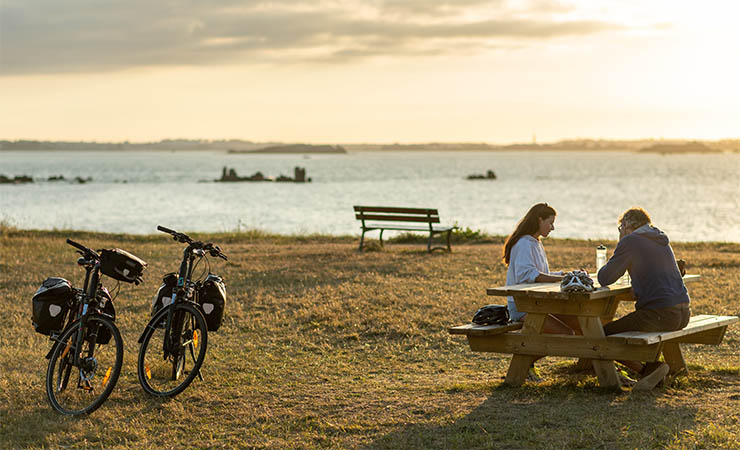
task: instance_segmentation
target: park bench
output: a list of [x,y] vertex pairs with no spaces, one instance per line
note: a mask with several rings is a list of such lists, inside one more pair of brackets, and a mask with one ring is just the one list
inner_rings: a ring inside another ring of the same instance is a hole
[[[522,384],[533,361],[542,356],[579,357],[578,369],[593,367],[598,377],[601,386],[617,388],[620,384],[613,361],[657,361],[661,356],[669,366],[671,374],[687,371],[680,344],[700,344],[717,345],[721,343],[728,326],[740,320],[735,316],[698,315],[691,318],[688,325],[682,330],[662,332],[645,332],[633,331],[605,336],[602,325],[613,319],[619,303],[625,301],[633,301],[630,284],[598,286],[592,293],[561,293],[559,283],[531,283],[486,289],[489,295],[504,296],[513,296],[517,309],[527,313],[523,323],[511,323],[500,326],[480,326],[472,324],[451,327],[447,331],[453,335],[466,335],[471,351],[509,353],[512,357],[506,379],[506,384],[517,385]],[[548,314],[564,314],[577,316],[583,335],[559,335],[543,333],[543,324]],[[685,275],[684,282],[697,281],[700,277],[696,275]]]
[[[356,219],[361,221],[362,233],[359,248],[360,252],[364,245],[364,236],[367,231],[380,230],[380,245],[383,246],[383,232],[387,230],[417,232],[429,232],[427,247],[429,252],[439,249],[450,251],[450,236],[455,226],[439,226],[440,221],[438,209],[422,208],[392,207],[364,206],[354,206]],[[432,247],[433,237],[438,234],[446,234],[446,247],[440,246]]]
[[[544,353],[553,356],[572,356],[593,359],[601,357],[617,356],[624,351],[639,356],[641,361],[657,361],[661,354],[669,366],[671,375],[688,371],[679,346],[683,343],[717,345],[721,343],[728,325],[740,321],[737,316],[698,315],[692,317],[686,327],[682,330],[659,332],[648,332],[632,331],[615,334],[599,339],[590,338],[585,346],[577,344],[585,338],[577,336],[539,335],[537,339],[528,338],[517,332],[522,328],[522,322],[515,322],[504,325],[478,325],[472,324],[450,327],[448,331],[453,335],[467,335],[472,351],[488,351],[537,355]],[[505,335],[498,338],[502,345],[488,345],[486,337]],[[566,349],[569,340],[574,345]],[[563,345],[558,345],[564,337]]]

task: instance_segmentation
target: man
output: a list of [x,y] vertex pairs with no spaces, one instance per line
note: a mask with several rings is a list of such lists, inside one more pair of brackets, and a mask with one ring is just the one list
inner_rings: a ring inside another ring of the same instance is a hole
[[[667,235],[651,224],[651,220],[646,211],[641,208],[632,208],[623,213],[619,220],[620,239],[613,255],[598,273],[598,281],[603,286],[613,284],[628,270],[636,302],[635,311],[604,326],[605,335],[609,335],[629,331],[669,331],[682,329],[687,325],[690,317],[689,297]],[[644,375],[635,385],[633,390],[648,390],[653,388],[668,374],[669,368],[666,363],[644,365],[634,361],[625,361],[625,365]]]

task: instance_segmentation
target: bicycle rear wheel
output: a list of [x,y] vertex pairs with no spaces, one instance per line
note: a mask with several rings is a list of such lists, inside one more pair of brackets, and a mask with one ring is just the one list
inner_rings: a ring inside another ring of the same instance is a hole
[[[120,333],[115,325],[110,319],[100,316],[89,316],[84,328],[80,331],[81,323],[77,322],[63,332],[51,356],[47,371],[46,382],[47,395],[52,407],[60,413],[68,415],[77,415],[88,414],[96,410],[108,397],[117,383],[123,362],[123,343]],[[97,336],[108,331],[113,341],[106,344],[97,344]],[[81,331],[83,337],[81,347],[77,350],[77,335]],[[79,355],[79,364],[74,366],[74,354]]]
[[165,307],[155,315],[145,329],[138,357],[137,370],[139,380],[144,390],[151,395],[162,397],[173,397],[185,390],[198,374],[205,358],[207,345],[207,325],[202,313],[192,305],[185,303],[174,306],[169,342],[165,343],[165,327],[168,312],[173,306]]

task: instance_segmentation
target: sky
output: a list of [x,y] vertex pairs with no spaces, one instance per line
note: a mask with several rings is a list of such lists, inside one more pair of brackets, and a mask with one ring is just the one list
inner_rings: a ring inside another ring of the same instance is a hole
[[669,138],[714,140],[740,137],[740,26],[740,3],[727,1],[639,0],[530,1],[520,0],[253,0],[0,0],[0,139],[149,142],[164,139],[242,139],[260,142],[355,143],[485,142],[492,143],[546,142],[578,138],[628,139]]

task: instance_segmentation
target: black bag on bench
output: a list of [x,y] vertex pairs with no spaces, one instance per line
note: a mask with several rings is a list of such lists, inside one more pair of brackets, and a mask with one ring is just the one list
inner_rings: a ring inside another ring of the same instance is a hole
[[477,325],[506,325],[509,321],[509,315],[508,308],[504,305],[486,305],[478,310],[473,317],[472,322]]

